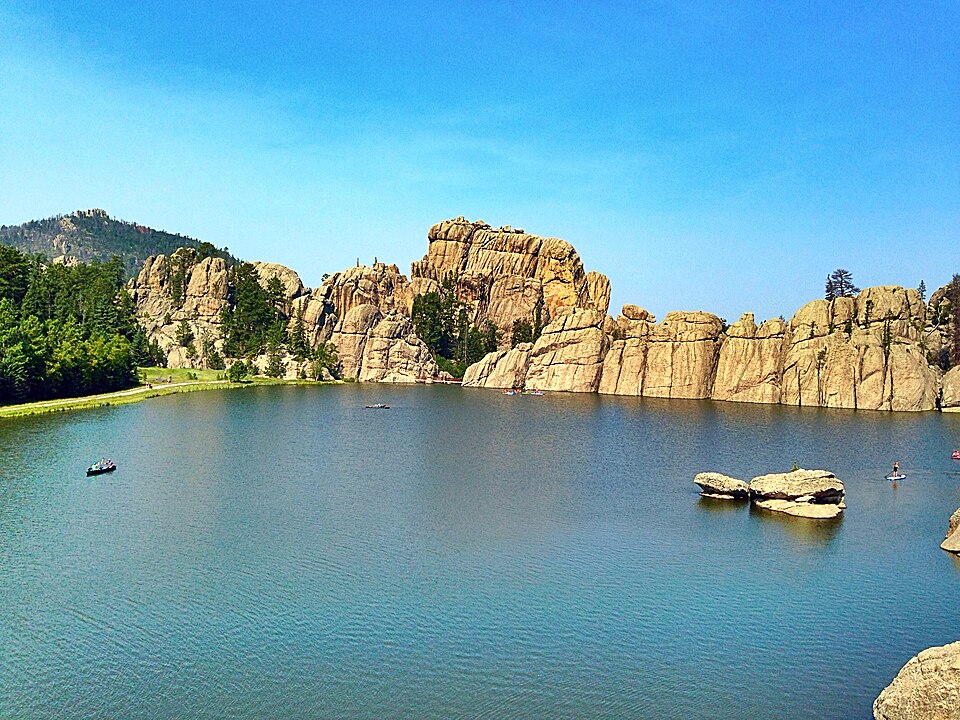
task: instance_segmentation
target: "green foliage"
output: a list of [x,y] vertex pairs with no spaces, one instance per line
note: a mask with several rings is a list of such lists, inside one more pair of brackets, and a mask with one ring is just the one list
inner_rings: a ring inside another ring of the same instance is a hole
[[267,367],[266,366],[265,374],[269,377],[277,378],[283,376],[286,368],[285,364],[280,353],[275,351],[270,354]]
[[521,343],[528,343],[534,341],[534,332],[532,324],[527,320],[515,319],[513,325],[511,339],[511,347],[515,347]]
[[839,297],[851,297],[860,292],[860,289],[853,284],[851,273],[845,269],[839,268],[829,275],[827,277],[825,285],[825,299],[829,300],[833,300]]
[[[195,251],[198,261],[206,257],[221,257],[231,264],[237,262],[225,247],[221,250],[208,243],[185,236],[152,229],[135,223],[114,219],[101,210],[75,212],[66,216],[60,215],[15,226],[0,227],[0,244],[8,245],[28,255],[41,255],[47,262],[62,252],[60,242],[65,239],[70,246],[72,255],[84,263],[104,262],[115,256],[119,258],[125,279],[139,271],[147,257],[159,254],[172,255],[178,248],[187,247]],[[0,286],[0,298],[4,292]]]
[[251,356],[260,354],[266,346],[268,333],[285,324],[275,308],[267,291],[259,284],[257,272],[253,265],[248,263],[242,263],[229,270],[229,289],[228,306],[224,308],[221,320],[223,329],[225,354],[232,357]]
[[227,370],[227,378],[230,382],[237,383],[242,381],[250,373],[246,362],[241,360],[233,363]]
[[414,300],[411,318],[416,332],[432,352],[440,369],[457,377],[462,377],[467,366],[480,360],[486,353],[497,349],[501,333],[493,323],[487,321],[481,329],[470,323],[467,306],[458,299],[453,278],[444,278],[439,290],[417,296]]
[[152,364],[161,353],[155,343],[148,343],[143,329],[136,322],[132,300],[125,289],[122,261],[116,257],[105,263],[45,266],[11,248],[3,248],[0,252],[0,404],[112,391],[137,384],[137,363]]
[[316,380],[322,379],[323,371],[325,369],[334,377],[339,377],[339,359],[337,353],[336,346],[332,343],[320,343],[314,351],[311,363],[311,375]]
[[184,318],[178,325],[176,331],[176,340],[179,345],[183,347],[189,346],[193,341],[195,336],[188,322]]

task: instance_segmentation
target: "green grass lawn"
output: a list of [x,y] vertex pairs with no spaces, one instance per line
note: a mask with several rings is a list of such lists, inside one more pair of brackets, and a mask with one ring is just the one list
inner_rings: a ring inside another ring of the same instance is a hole
[[0,407],[0,418],[25,416],[139,402],[144,399],[185,392],[249,387],[263,385],[290,384],[322,384],[309,380],[287,380],[257,376],[248,378],[240,383],[230,383],[224,379],[225,371],[176,369],[168,368],[147,367],[140,368],[145,384],[125,390],[90,396],[39,401],[25,404]]

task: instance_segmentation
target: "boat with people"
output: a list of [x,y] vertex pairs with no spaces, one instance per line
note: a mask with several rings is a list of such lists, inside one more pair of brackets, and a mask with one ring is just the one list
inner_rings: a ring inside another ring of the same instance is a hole
[[540,390],[529,390],[524,392],[524,394],[528,395],[537,396],[542,396],[545,394],[544,391]]
[[501,391],[502,395],[512,396],[520,394],[519,391],[512,389],[506,389]]
[[86,470],[86,476],[92,476],[107,473],[116,470],[117,466],[112,460],[104,458],[95,463]]
[[960,449],[953,451],[951,457],[955,460],[960,460]]
[[364,407],[367,409],[376,409],[380,410],[385,409],[390,409],[390,406],[384,403],[377,403],[373,404],[367,405]]

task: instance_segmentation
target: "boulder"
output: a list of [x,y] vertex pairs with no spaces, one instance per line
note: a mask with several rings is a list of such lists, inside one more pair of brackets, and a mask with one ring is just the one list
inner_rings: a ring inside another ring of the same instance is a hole
[[960,641],[950,644],[926,649],[908,661],[893,680],[879,695],[873,705],[874,719],[879,720],[960,720]]
[[253,260],[252,264],[258,275],[260,285],[266,287],[271,278],[275,276],[280,280],[284,288],[287,300],[292,300],[305,294],[306,290],[298,274],[293,270],[280,264]]
[[749,486],[745,481],[714,472],[703,472],[696,475],[694,479],[695,484],[699,485],[704,496],[725,499],[732,499],[747,498],[749,494]]
[[767,510],[782,513],[793,516],[819,520],[837,518],[842,512],[842,507],[837,504],[822,504],[787,500],[769,499],[765,500],[761,499],[754,502],[754,506]]
[[944,540],[940,546],[945,551],[957,554],[960,554],[960,509],[954,512],[949,521],[948,530]]
[[756,500],[788,500],[796,502],[800,497],[809,496],[813,498],[813,503],[823,503],[838,504],[844,500],[844,485],[833,473],[823,470],[809,470],[799,469],[792,472],[768,474],[753,478],[749,485],[750,495]]

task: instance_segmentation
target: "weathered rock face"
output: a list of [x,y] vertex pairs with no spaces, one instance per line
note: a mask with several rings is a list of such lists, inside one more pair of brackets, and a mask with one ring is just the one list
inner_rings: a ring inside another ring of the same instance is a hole
[[416,336],[409,318],[396,312],[390,312],[368,331],[364,345],[361,365],[356,379],[365,382],[412,383],[439,375],[439,369],[425,343]]
[[957,554],[960,554],[960,509],[954,512],[949,521],[948,529],[944,540],[940,546],[945,551]]
[[464,377],[464,386],[578,392],[596,392],[599,382],[603,358],[606,353],[608,340],[602,328],[605,318],[600,312],[588,310],[563,310],[557,319],[545,327],[537,342],[521,344],[509,351],[499,351],[488,354],[478,363],[470,367]]
[[880,693],[873,706],[874,717],[878,720],[960,720],[960,642],[955,642],[947,645],[926,649],[908,661],[890,684]]
[[530,354],[534,343],[521,343],[512,349],[493,352],[488,354],[479,362],[468,367],[464,375],[462,385],[466,387],[482,387],[504,389],[519,389],[523,388],[530,363]]
[[343,376],[369,382],[413,383],[419,379],[432,378],[440,373],[426,345],[415,335],[409,318],[393,311],[384,315],[377,306],[368,304],[353,307],[337,325],[330,340],[336,347]]
[[723,499],[730,499],[747,498],[749,494],[749,486],[745,481],[714,472],[704,472],[696,475],[694,481],[702,490],[701,494],[707,497]]
[[414,296],[410,283],[396,266],[378,262],[371,266],[360,265],[331,275],[321,286],[316,293],[326,301],[334,313],[343,318],[352,308],[361,305],[374,305],[384,312],[397,311],[409,316]]
[[545,238],[505,226],[496,230],[482,221],[472,222],[461,217],[439,223],[429,230],[429,250],[421,261],[412,264],[411,278],[441,282],[448,276],[456,279],[458,296],[473,308],[473,322],[479,325],[488,320],[497,325],[508,342],[514,320],[536,322],[538,313],[542,322],[554,320],[561,308],[592,309],[605,315],[609,303],[610,287],[608,279],[599,273],[585,273],[579,256],[569,242],[556,238]]
[[820,520],[832,519],[838,517],[842,512],[841,506],[837,504],[827,504],[808,502],[803,502],[788,500],[769,499],[767,500],[755,500],[753,504],[756,507],[797,517]]
[[254,261],[250,264],[256,269],[261,286],[266,287],[271,278],[276,277],[281,281],[288,301],[302,296],[307,291],[297,273],[288,267],[275,263]]
[[833,473],[823,470],[808,470],[800,469],[791,472],[769,474],[756,477],[749,484],[750,496],[758,500],[781,500],[796,501],[802,498],[807,502],[839,504],[843,502],[844,494],[844,485]]
[[545,327],[530,352],[528,369],[525,381],[525,388],[540,390],[562,390],[572,392],[596,392],[599,385],[603,359],[607,349],[607,338],[602,329],[604,314],[590,310],[574,310],[562,316]]
[[781,402],[789,404],[884,410],[928,410],[936,407],[939,385],[939,371],[929,365],[921,340],[921,333],[926,321],[925,307],[915,290],[892,286],[866,288],[857,298],[839,298],[832,302],[817,300],[801,308],[789,322],[792,341],[784,360]]
[[779,319],[767,320],[757,327],[752,313],[745,313],[738,322],[729,327],[720,351],[716,377],[713,385],[712,394],[713,399],[742,402],[779,403],[781,399],[782,371],[786,348],[790,343],[785,322]]
[[709,313],[699,312],[670,312],[661,324],[655,325],[649,313],[635,306],[625,306],[623,315],[617,321],[618,334],[623,338],[614,341],[604,360],[602,377],[599,389],[600,393],[675,398],[709,398],[712,389],[722,327],[720,318]]
[[942,382],[942,408],[947,409],[960,408],[960,365],[951,368],[943,377]]
[[208,339],[213,342],[218,351],[222,348],[220,314],[227,303],[227,266],[222,258],[206,258],[198,261],[196,251],[182,248],[170,256],[159,255],[148,258],[138,274],[128,283],[128,289],[136,307],[136,312],[151,340],[155,340],[167,354],[168,367],[194,367],[193,359],[188,356],[186,348],[180,346],[176,339],[177,328],[181,321],[186,321],[200,343]]

